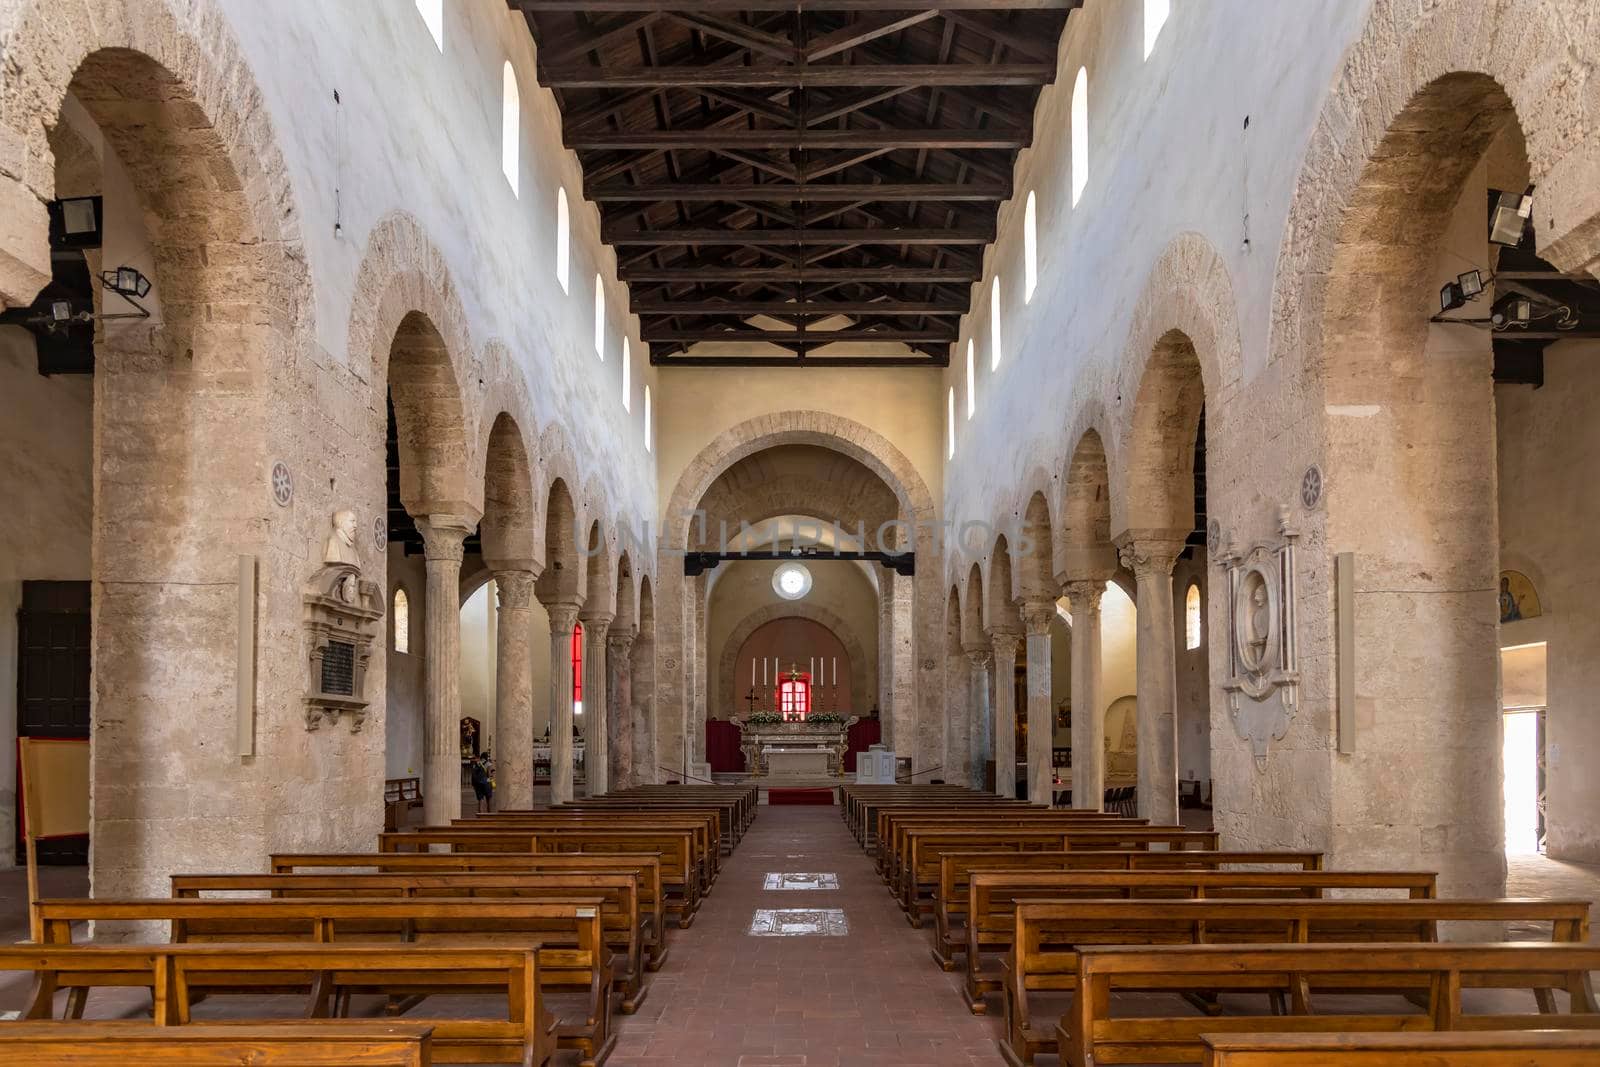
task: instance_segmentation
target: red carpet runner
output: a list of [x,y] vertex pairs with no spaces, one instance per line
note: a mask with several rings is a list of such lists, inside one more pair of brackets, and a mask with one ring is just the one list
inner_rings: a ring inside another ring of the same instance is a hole
[[768,805],[834,805],[834,791],[830,788],[768,788]]

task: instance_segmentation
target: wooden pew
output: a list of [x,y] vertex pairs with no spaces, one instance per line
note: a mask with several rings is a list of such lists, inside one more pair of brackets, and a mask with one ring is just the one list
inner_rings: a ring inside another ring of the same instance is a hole
[[[1072,992],[1077,1002],[1094,995],[1086,984],[1081,963],[1090,950],[1099,946],[1226,945],[1232,947],[1319,942],[1330,943],[1418,944],[1436,941],[1439,922],[1550,922],[1552,943],[1580,943],[1587,938],[1589,902],[1570,900],[1398,900],[1262,899],[1136,900],[1023,901],[1016,906],[1012,949],[1006,959],[1004,978],[1006,1038],[1003,1051],[1013,1063],[1029,1063],[1038,1051],[1058,1051],[1050,1033],[1034,1027],[1028,995],[1039,991]],[[1251,975],[1210,988],[1180,980],[1177,989],[1198,999],[1239,987],[1291,994],[1298,1014],[1316,983],[1288,988],[1278,975],[1268,982]],[[1335,989],[1362,989],[1365,982],[1339,979]],[[1564,979],[1521,988],[1567,987]],[[1145,988],[1119,979],[1118,989]],[[1168,990],[1158,978],[1149,989]],[[1548,1005],[1548,993],[1537,994]]]
[[948,851],[971,851],[975,844],[992,850],[1039,851],[1121,851],[1146,849],[1159,843],[1174,851],[1189,849],[1215,851],[1220,838],[1216,832],[1153,827],[1136,827],[1103,831],[1096,828],[1062,828],[1054,830],[1015,829],[1005,826],[954,830],[920,829],[913,825],[905,829],[898,895],[912,925],[920,927],[922,916],[933,911],[933,893],[939,881],[939,856]]
[[633,871],[552,871],[517,874],[438,873],[249,874],[182,874],[170,876],[174,898],[205,899],[207,894],[265,893],[273,898],[368,898],[389,897],[443,899],[475,898],[567,899],[577,895],[598,895],[602,901],[602,925],[607,942],[617,954],[612,959],[613,983],[622,1013],[633,1014],[646,998],[643,952],[649,925],[639,906],[638,881]]
[[496,813],[469,819],[456,819],[449,826],[419,827],[419,831],[472,830],[498,832],[508,829],[561,830],[685,830],[693,834],[693,854],[698,865],[701,896],[707,895],[720,869],[721,854],[717,812],[700,808],[694,814],[666,813],[632,813],[616,814],[568,809],[558,809],[527,813]]
[[601,799],[616,798],[643,801],[669,801],[702,800],[720,803],[732,802],[739,817],[739,823],[744,830],[753,823],[759,811],[759,789],[756,785],[738,786],[712,786],[691,784],[678,786],[658,785],[643,785],[603,794]]
[[912,826],[960,829],[969,826],[989,825],[998,822],[1021,824],[1122,827],[1143,826],[1149,824],[1143,819],[1133,819],[1110,813],[1043,809],[1029,804],[1009,809],[976,809],[965,807],[944,811],[919,806],[906,808],[879,808],[876,813],[876,859],[881,872],[901,840],[900,830]]
[[0,1061],[38,1067],[167,1067],[173,1063],[191,1067],[305,1067],[429,1067],[433,1062],[431,1025],[353,1021],[339,1025],[290,1022],[254,1024],[212,1024],[182,1027],[159,1027],[146,1022],[98,1021],[90,1023],[14,1022],[0,1024]]
[[[537,950],[541,988],[545,991],[579,991],[583,998],[582,1016],[557,1020],[558,1046],[580,1050],[586,1063],[602,1062],[615,1040],[611,1024],[611,972],[601,919],[602,898],[593,895],[560,901],[511,898],[233,899],[106,899],[41,900],[36,905],[47,945],[69,945],[74,922],[97,921],[170,922],[172,942],[280,943],[358,941],[394,945],[463,942]],[[258,992],[272,984],[250,971],[236,971],[231,988]]]
[[645,799],[614,795],[603,795],[573,801],[543,809],[504,809],[494,814],[511,816],[548,811],[573,811],[589,813],[630,815],[657,812],[672,814],[710,813],[716,817],[720,830],[723,854],[730,854],[742,838],[745,828],[740,812],[741,802],[731,798],[726,800],[702,799]]
[[947,852],[940,855],[940,878],[934,893],[935,936],[934,959],[946,971],[955,970],[955,957],[965,951],[965,933],[957,927],[967,915],[969,876],[976,871],[1169,870],[1218,870],[1230,865],[1314,871],[1322,869],[1322,852],[1247,852],[1183,850],[1177,851]]
[[974,871],[969,879],[964,951],[968,1004],[973,1014],[986,1014],[984,994],[1002,989],[1004,974],[997,968],[985,968],[983,956],[1010,950],[1016,926],[1015,913],[1018,902],[1093,899],[1321,898],[1325,890],[1358,891],[1365,894],[1401,892],[1409,899],[1434,899],[1437,879],[1436,872],[1256,871],[1143,870],[1139,871],[1074,871],[1068,872]]
[[1550,1030],[1472,1032],[1444,1031],[1405,1033],[1246,1034],[1204,1035],[1204,1067],[1591,1067],[1600,1062],[1600,1031]]
[[282,853],[269,855],[269,872],[276,874],[339,871],[423,875],[472,873],[494,875],[544,872],[627,871],[636,876],[640,912],[648,927],[644,943],[647,971],[659,971],[668,956],[665,929],[665,904],[659,856],[653,853],[602,853],[562,854],[540,853],[401,852],[397,853]]
[[[1202,1063],[1204,1055],[1203,1035],[1230,1033],[1309,1033],[1575,1029],[1596,1030],[1600,1019],[1587,972],[1600,969],[1600,945],[1511,943],[1507,944],[1443,944],[1123,946],[1084,950],[1080,959],[1081,991],[1056,1030],[1063,1064],[1080,1067],[1104,1063]],[[1175,993],[1234,990],[1287,992],[1297,1000],[1295,1014],[1233,1014],[1223,1017],[1129,1014],[1121,1001],[1115,1018],[1110,1011],[1112,992],[1125,988],[1159,989]],[[1571,1011],[1559,1014],[1464,1014],[1461,1002],[1462,988],[1552,988],[1565,988],[1572,997]],[[1425,1013],[1389,1014],[1379,1012],[1319,1014],[1308,990],[1327,985],[1362,988],[1369,993],[1427,996]]]
[[[0,945],[0,971],[33,972],[35,988],[23,1018],[36,1021],[54,1018],[53,993],[70,990],[69,1006],[80,1010],[89,991],[96,988],[149,988],[152,995],[152,1023],[142,1024],[154,1031],[191,1026],[190,1001],[196,995],[224,995],[238,986],[239,975],[247,973],[260,989],[307,997],[307,1017],[295,1025],[322,1026],[335,1035],[351,1024],[348,1019],[331,1019],[335,1004],[354,994],[377,994],[395,998],[443,994],[504,997],[506,1018],[407,1017],[403,1023],[431,1027],[434,1057],[450,1063],[507,1063],[542,1067],[557,1050],[552,1018],[544,1008],[537,952],[484,946],[298,945],[80,945]],[[51,1023],[81,1031],[100,1026],[101,1022]],[[208,1030],[220,1024],[207,1022],[193,1025]],[[254,1020],[282,1026],[284,1020]]]
[[588,853],[641,853],[655,855],[660,863],[665,909],[682,929],[690,926],[701,901],[700,865],[696,859],[692,831],[654,830],[529,829],[515,828],[489,831],[451,829],[385,834],[379,836],[379,851],[397,853],[426,850],[438,844],[459,852]]
[[404,824],[407,813],[414,808],[423,807],[423,802],[419,777],[386,779],[385,788],[385,830],[392,831],[399,830]]

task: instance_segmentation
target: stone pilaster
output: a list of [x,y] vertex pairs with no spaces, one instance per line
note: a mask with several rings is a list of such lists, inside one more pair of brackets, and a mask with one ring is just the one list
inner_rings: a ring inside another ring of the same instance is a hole
[[989,645],[963,645],[968,661],[968,708],[970,736],[969,750],[971,763],[971,777],[977,789],[982,787],[986,764],[992,753],[991,741],[992,735],[989,671],[993,653]]
[[1072,619],[1071,642],[1071,701],[1072,807],[1097,811],[1103,808],[1105,783],[1104,716],[1102,680],[1100,604],[1105,582],[1099,580],[1070,581],[1065,588]]
[[1015,671],[1017,652],[1022,639],[1013,631],[997,630],[990,633],[993,656],[994,684],[994,755],[996,766],[995,792],[1002,797],[1014,798],[1016,794],[1016,743]]
[[551,641],[550,670],[551,706],[550,715],[551,751],[551,799],[553,803],[567,803],[573,798],[573,704],[574,700],[572,642],[579,609],[576,603],[559,603],[546,604],[549,617]]
[[[694,654],[690,666],[692,680],[691,733],[689,748],[696,763],[704,763],[706,759],[706,724],[709,713],[708,675],[709,671],[709,647],[707,598],[708,576],[703,574],[692,579],[693,600],[692,605],[693,647]],[[685,768],[686,773],[693,773],[693,768]]]
[[1049,807],[1053,805],[1053,765],[1052,754],[1054,730],[1053,711],[1051,704],[1052,682],[1050,623],[1057,613],[1053,601],[1026,602],[1021,612],[1026,634],[1027,701],[1026,720],[1028,729],[1027,774],[1027,797],[1033,803]]
[[632,784],[633,771],[632,648],[636,636],[630,631],[625,629],[609,634],[606,647],[607,691],[608,700],[605,718],[610,765],[609,780],[612,789],[626,789]]
[[[892,614],[890,664],[892,678],[889,698],[879,698],[883,716],[893,721],[893,745],[898,756],[914,757],[917,708],[917,675],[914,604],[915,583],[913,579],[894,573],[892,584]],[[926,776],[917,781],[927,782]]]
[[[877,704],[880,715],[881,742],[894,749],[895,726],[893,710],[894,674],[893,660],[894,638],[894,573],[886,569],[879,569],[878,580]],[[858,705],[864,709],[861,693],[855,697]]]
[[1124,540],[1119,546],[1121,561],[1135,573],[1137,584],[1137,663],[1138,813],[1153,825],[1175,825],[1178,819],[1177,790],[1176,677],[1172,569],[1183,548],[1182,539],[1138,537]]
[[426,580],[425,611],[424,714],[425,730],[423,790],[425,824],[432,826],[446,825],[461,815],[460,714],[460,641],[459,584],[464,538],[472,531],[448,518],[417,519],[416,526],[423,536]]
[[499,599],[499,618],[496,654],[496,743],[494,755],[497,769],[496,807],[518,810],[533,806],[533,774],[532,607],[535,573],[521,570],[505,570],[494,572]]
[[584,719],[582,726],[585,743],[585,764],[587,780],[587,796],[597,796],[609,792],[610,772],[609,740],[606,719],[608,710],[606,653],[609,628],[615,616],[610,613],[593,613],[582,616],[585,636],[583,654]]
[[942,769],[929,777],[938,777],[953,784],[972,784],[975,778],[971,765],[972,731],[968,704],[971,688],[969,677],[970,665],[964,652],[958,648],[944,655],[943,673],[946,720],[946,733],[942,763]]

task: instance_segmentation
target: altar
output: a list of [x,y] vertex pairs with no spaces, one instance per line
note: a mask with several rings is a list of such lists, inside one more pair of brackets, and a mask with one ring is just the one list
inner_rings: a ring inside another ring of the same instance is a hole
[[768,748],[766,752],[768,778],[810,778],[832,776],[830,753],[824,748],[809,747],[805,748]]
[[842,776],[850,726],[859,720],[855,717],[830,716],[824,719],[792,721],[771,721],[775,716],[758,716],[751,721],[732,720],[741,732],[741,747],[748,772],[754,775],[788,776],[793,777]]

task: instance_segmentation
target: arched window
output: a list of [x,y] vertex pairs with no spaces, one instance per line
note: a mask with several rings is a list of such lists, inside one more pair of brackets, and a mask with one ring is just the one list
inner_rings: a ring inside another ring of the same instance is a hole
[[598,357],[603,361],[604,357],[605,327],[605,294],[603,282],[598,272],[595,276],[594,318],[594,346]]
[[1025,303],[1029,303],[1037,287],[1038,275],[1037,215],[1035,191],[1030,191],[1025,206],[1024,233]]
[[569,293],[569,273],[570,227],[568,200],[564,187],[559,187],[558,191],[557,208],[556,259],[556,277],[564,293]]
[[403,587],[397,587],[393,593],[391,615],[393,630],[392,650],[397,653],[409,654],[409,606],[408,597]]
[[997,274],[992,284],[990,306],[991,318],[991,371],[998,370],[1002,357],[1001,293],[1000,289],[1001,279]]
[[644,444],[647,454],[652,452],[652,433],[653,429],[652,418],[652,400],[650,386],[646,385],[643,391]]
[[1185,597],[1186,650],[1194,650],[1200,648],[1202,641],[1202,625],[1201,598],[1198,584],[1190,583]]
[[975,352],[974,343],[969,340],[966,356],[966,413],[969,420],[974,417],[976,408],[975,391]]
[[1143,51],[1144,58],[1148,59],[1152,53],[1162,28],[1170,13],[1170,0],[1144,0]]
[[631,361],[630,340],[625,337],[623,341],[622,358],[622,402],[625,412],[631,412]]
[[509,61],[503,64],[502,131],[502,170],[515,196],[519,194],[520,103],[520,96],[516,76]]
[[948,389],[947,400],[947,458],[952,461],[955,455],[956,415],[955,391],[953,385]]
[[415,0],[415,4],[424,21],[429,32],[439,50],[443,51],[443,0]]
[[808,675],[801,676],[782,681],[779,686],[779,711],[785,721],[805,720],[811,709],[811,689]]
[[1070,108],[1071,138],[1071,174],[1072,204],[1076,207],[1088,182],[1089,146],[1087,77],[1086,68],[1080,68],[1075,79]]
[[584,644],[584,628],[581,622],[576,622],[573,628],[571,659],[572,657],[574,714],[579,716],[583,715],[583,666]]

